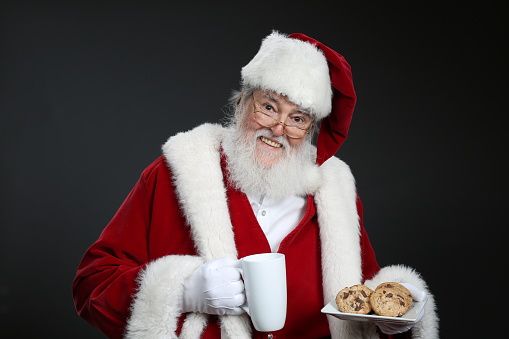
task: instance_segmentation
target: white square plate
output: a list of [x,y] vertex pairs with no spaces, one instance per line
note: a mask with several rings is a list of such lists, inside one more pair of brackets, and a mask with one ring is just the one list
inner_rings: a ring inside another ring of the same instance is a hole
[[363,321],[372,321],[402,324],[415,321],[423,310],[424,306],[427,301],[427,295],[424,300],[420,301],[414,301],[411,306],[409,310],[403,315],[399,317],[394,317],[382,316],[375,314],[361,314],[347,313],[341,312],[338,308],[336,304],[335,299],[328,304],[322,308],[321,312],[327,314],[334,316],[340,319],[346,320]]

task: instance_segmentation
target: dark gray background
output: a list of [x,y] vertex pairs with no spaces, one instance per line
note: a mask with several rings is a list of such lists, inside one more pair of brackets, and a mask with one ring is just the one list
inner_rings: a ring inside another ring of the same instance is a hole
[[[507,218],[506,116],[507,78],[507,8],[501,2],[435,4],[431,2],[294,2],[158,2],[94,2],[3,1],[0,8],[0,161],[0,337],[11,331],[19,338],[102,338],[101,334],[76,315],[71,296],[71,283],[82,255],[109,221],[145,167],[160,154],[160,147],[170,135],[205,122],[220,122],[230,90],[238,88],[240,70],[256,53],[262,40],[273,28],[286,33],[300,32],[315,38],[344,55],[352,66],[358,99],[349,138],[337,154],[352,167],[365,208],[365,221],[381,265],[401,263],[420,271],[437,298],[442,338],[493,338],[502,330],[508,287],[500,281],[507,272],[506,236]],[[471,300],[485,294],[480,302]]]

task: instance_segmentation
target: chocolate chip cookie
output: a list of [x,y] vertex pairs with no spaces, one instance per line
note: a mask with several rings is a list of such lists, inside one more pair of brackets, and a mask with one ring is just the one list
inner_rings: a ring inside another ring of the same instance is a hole
[[375,289],[375,290],[381,288],[395,288],[399,290],[408,298],[410,298],[410,300],[412,300],[412,296],[410,291],[404,286],[401,284],[394,282],[386,282],[379,284]]
[[370,313],[372,309],[369,300],[370,296],[373,291],[366,286],[362,285],[355,285],[343,288],[337,295],[335,300],[339,310],[346,313],[366,314]]
[[403,286],[399,284],[391,282],[380,284],[370,296],[369,301],[372,308],[375,313],[382,316],[397,317],[401,316],[407,312],[413,302],[410,291]]

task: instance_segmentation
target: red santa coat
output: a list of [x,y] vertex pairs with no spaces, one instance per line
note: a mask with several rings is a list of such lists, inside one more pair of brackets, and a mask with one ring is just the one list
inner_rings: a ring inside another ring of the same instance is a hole
[[[73,291],[76,307],[80,315],[111,338],[229,338],[263,338],[268,335],[254,331],[247,315],[237,316],[212,316],[196,313],[180,314],[184,282],[197,267],[206,261],[222,257],[240,258],[255,253],[270,252],[270,247],[251,209],[246,196],[228,185],[220,150],[224,129],[218,125],[205,124],[191,131],[171,137],[163,148],[164,155],[145,169],[136,185],[99,238],[85,253],[73,284]],[[287,264],[288,298],[287,320],[283,329],[273,333],[274,338],[319,338],[330,335],[334,338],[380,338],[372,323],[343,321],[320,313],[320,309],[333,298],[341,288],[363,282],[372,288],[384,281],[409,282],[426,291],[426,284],[414,270],[403,266],[393,266],[380,269],[362,222],[362,207],[357,196],[353,177],[347,165],[336,158],[332,158],[319,167],[320,181],[313,195],[309,196],[305,215],[298,227],[282,241],[279,252],[285,253]],[[425,318],[412,331],[415,338],[437,338],[437,320],[433,297],[429,294]]]

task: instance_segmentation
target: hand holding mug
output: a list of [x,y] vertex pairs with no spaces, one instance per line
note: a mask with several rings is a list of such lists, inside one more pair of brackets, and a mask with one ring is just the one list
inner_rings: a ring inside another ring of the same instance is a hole
[[241,261],[228,258],[222,258],[210,261],[200,266],[195,270],[186,283],[184,290],[183,306],[182,308],[183,312],[198,312],[219,315],[238,315],[244,313],[244,310],[239,306],[245,303],[244,285],[239,272]]

